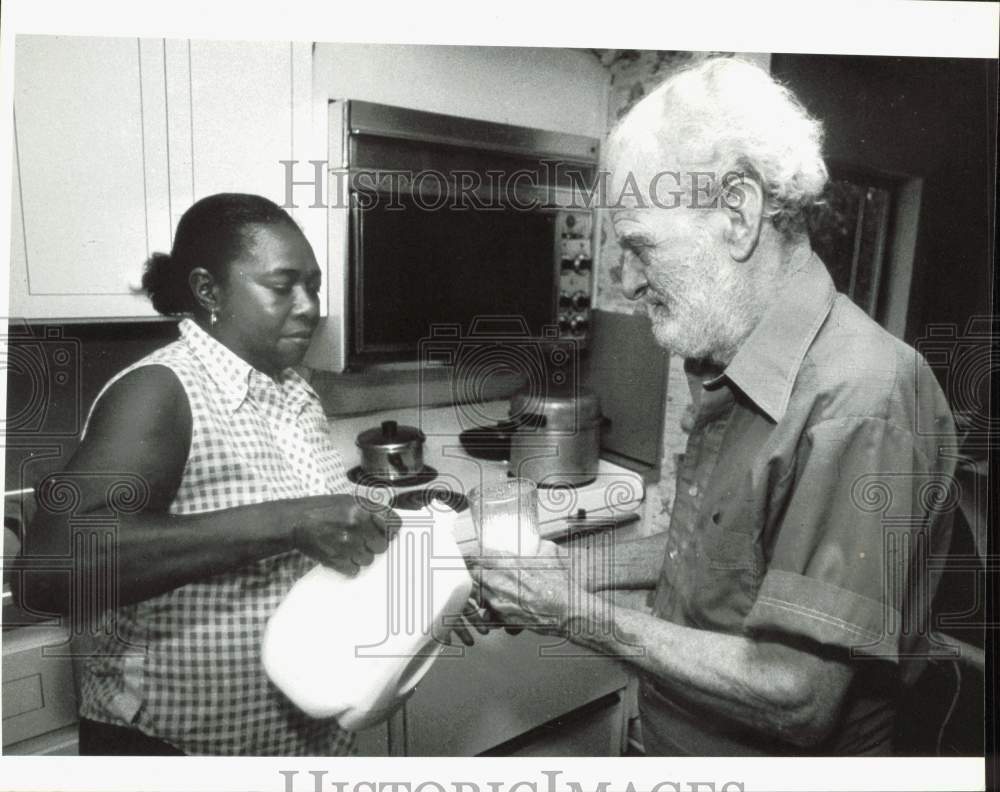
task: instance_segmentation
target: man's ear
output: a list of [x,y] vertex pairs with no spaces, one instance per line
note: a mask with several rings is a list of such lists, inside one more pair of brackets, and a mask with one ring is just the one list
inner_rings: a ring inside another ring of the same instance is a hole
[[735,172],[725,175],[720,193],[720,205],[729,220],[729,227],[726,238],[730,254],[735,261],[744,262],[752,256],[759,240],[765,211],[766,195],[758,180],[752,174]]
[[190,272],[188,282],[196,301],[205,312],[210,314],[214,310],[219,310],[219,288],[215,278],[209,271],[198,266]]

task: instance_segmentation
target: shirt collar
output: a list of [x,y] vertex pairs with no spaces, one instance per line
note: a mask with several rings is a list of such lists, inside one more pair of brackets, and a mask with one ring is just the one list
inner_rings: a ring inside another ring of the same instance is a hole
[[707,383],[707,388],[725,378],[735,385],[776,423],[784,416],[801,365],[808,350],[829,313],[837,292],[824,264],[812,252],[780,290],[775,300],[720,376]]
[[250,394],[260,402],[268,391],[277,390],[280,399],[285,400],[287,405],[299,407],[315,395],[311,387],[293,368],[285,369],[281,374],[278,382],[256,369],[214,338],[191,319],[183,319],[179,324],[180,336],[195,356],[204,364],[210,378],[218,388],[229,411],[236,412]]

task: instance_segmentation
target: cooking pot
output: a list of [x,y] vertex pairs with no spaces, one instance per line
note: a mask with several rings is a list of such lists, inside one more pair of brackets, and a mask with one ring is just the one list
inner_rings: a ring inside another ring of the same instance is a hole
[[510,421],[513,426],[510,453],[510,475],[529,479],[544,487],[585,485],[596,479],[599,461],[601,427],[608,422],[601,416],[599,400],[596,394],[586,389],[554,389],[543,396],[524,390],[511,397]]
[[356,444],[361,451],[361,467],[366,475],[392,481],[411,477],[424,472],[423,445],[426,436],[416,427],[398,425],[396,421],[388,420],[382,422],[380,426],[369,429],[359,434],[356,439]]

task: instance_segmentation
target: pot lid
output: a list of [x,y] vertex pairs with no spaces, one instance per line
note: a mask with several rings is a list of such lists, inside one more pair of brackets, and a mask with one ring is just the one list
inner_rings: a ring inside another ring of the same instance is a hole
[[422,443],[425,439],[425,435],[416,427],[401,425],[392,420],[382,421],[380,426],[363,431],[357,436],[356,443],[360,447],[368,447],[399,446],[415,443]]
[[512,420],[530,420],[531,416],[545,416],[547,427],[571,428],[575,426],[590,423],[600,418],[600,404],[598,396],[591,390],[581,387],[550,387],[547,392],[538,393],[535,389],[526,389],[517,393],[511,398],[510,415]]

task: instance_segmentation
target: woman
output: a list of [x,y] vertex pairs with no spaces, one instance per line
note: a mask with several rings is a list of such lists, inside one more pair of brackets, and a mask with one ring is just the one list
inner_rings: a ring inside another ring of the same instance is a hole
[[[314,390],[290,368],[301,361],[317,323],[321,273],[307,240],[288,214],[267,199],[251,195],[220,193],[197,202],[180,219],[171,255],[156,254],[147,262],[142,284],[159,313],[193,315],[180,322],[180,339],[124,370],[99,394],[79,447],[64,471],[40,486],[38,514],[31,527],[31,555],[67,555],[83,515],[102,516],[123,486],[132,488],[132,500],[118,510],[113,548],[77,560],[88,586],[112,584],[117,607],[110,620],[114,627],[84,664],[80,694],[80,750],[86,754],[339,755],[350,750],[351,736],[332,721],[315,721],[301,713],[266,680],[258,652],[267,618],[294,582],[318,561],[351,574],[385,549],[394,527],[389,513],[350,495],[341,457],[328,440],[326,420]],[[68,613],[74,596],[65,573],[31,573],[25,583],[28,606]],[[78,498],[67,512],[66,492]],[[115,569],[111,582],[101,571]]]

